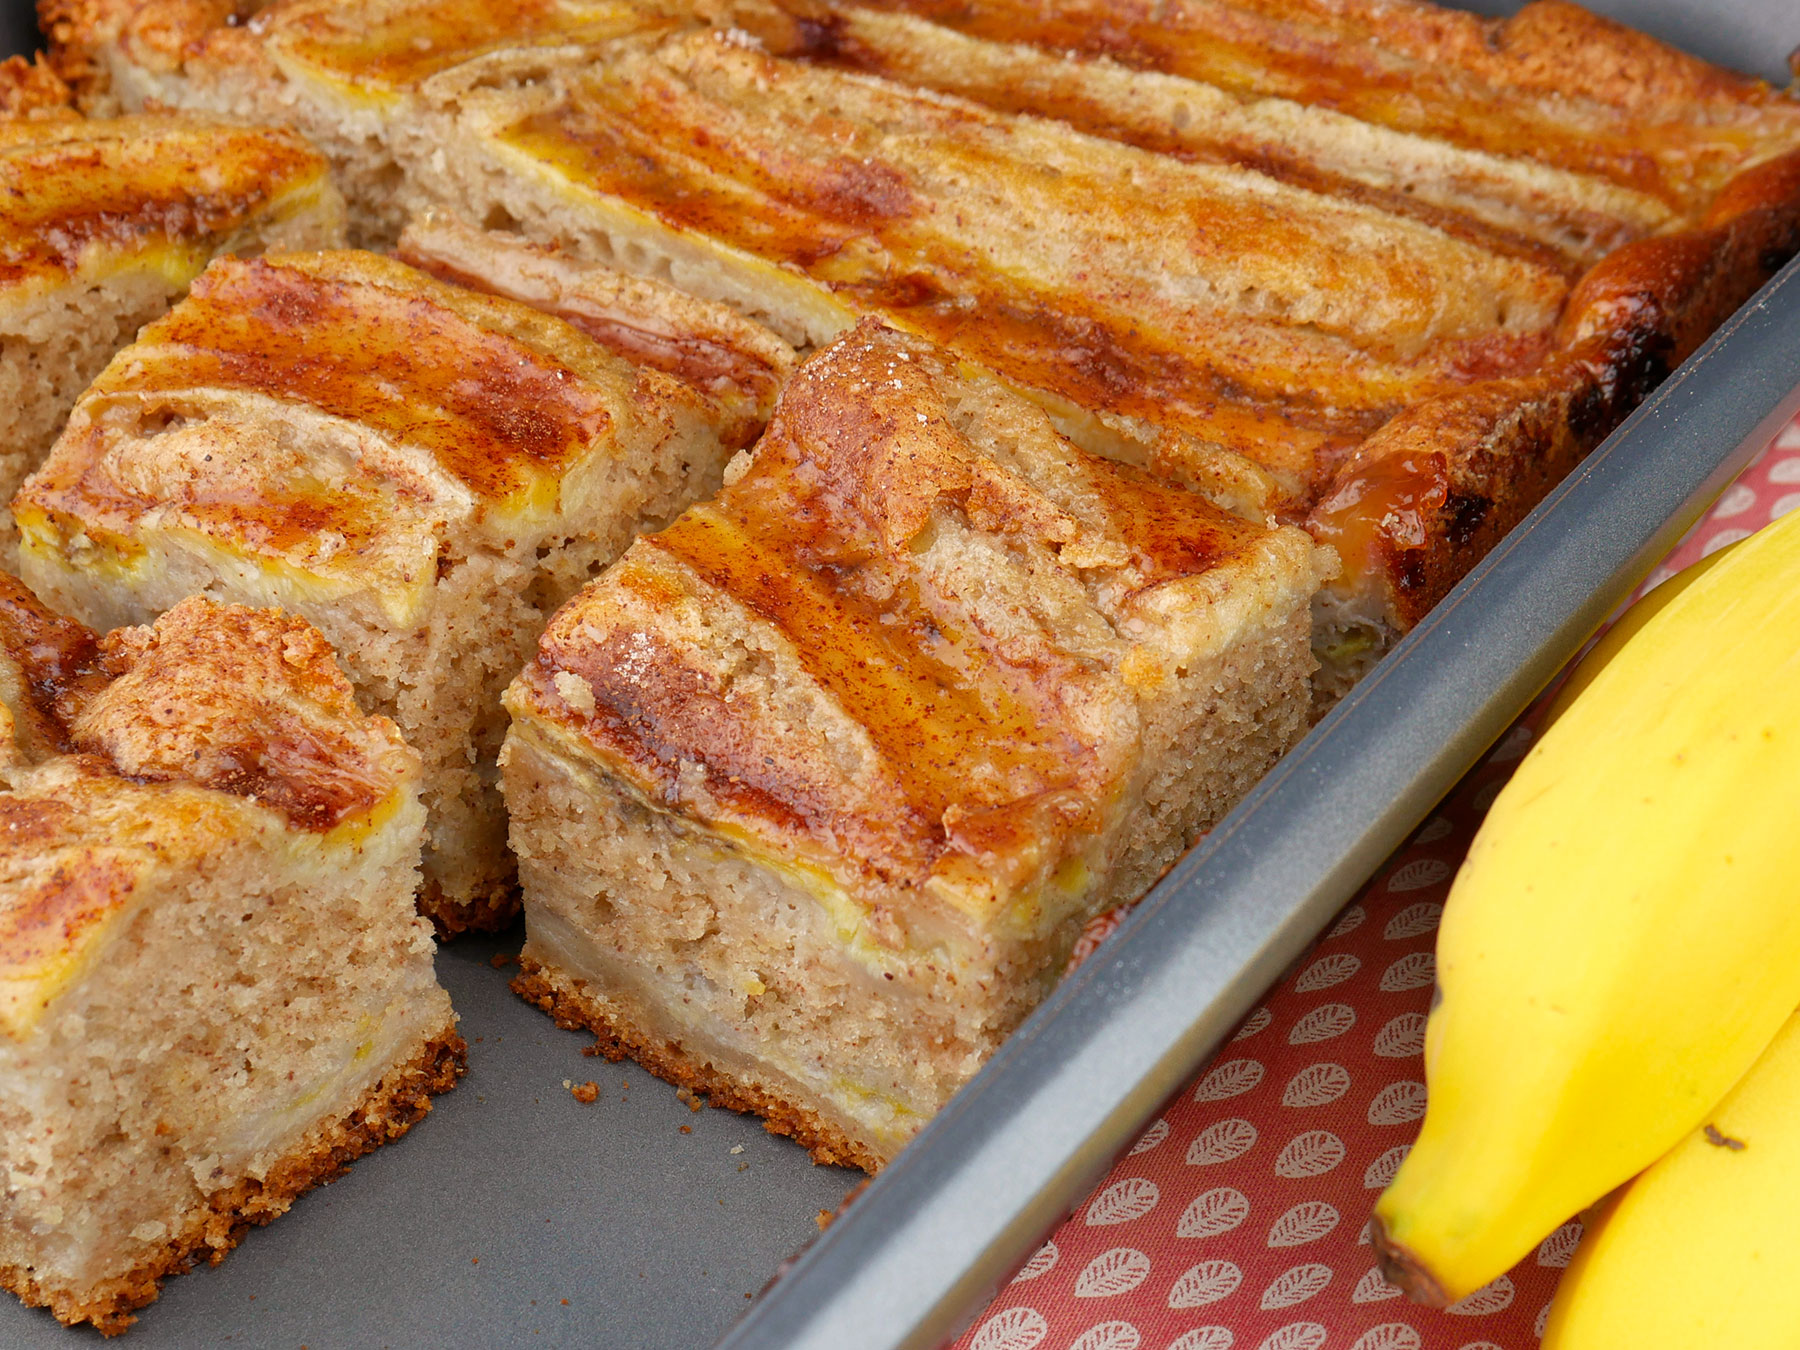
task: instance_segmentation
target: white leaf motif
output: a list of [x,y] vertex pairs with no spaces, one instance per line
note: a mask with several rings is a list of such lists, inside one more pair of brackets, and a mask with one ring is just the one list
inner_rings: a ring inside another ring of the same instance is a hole
[[1411,1143],[1389,1149],[1369,1164],[1365,1171],[1363,1185],[1368,1189],[1383,1189],[1391,1183],[1411,1149]]
[[1583,1226],[1580,1220],[1573,1220],[1556,1229],[1538,1248],[1536,1259],[1539,1266],[1554,1268],[1566,1268],[1571,1262],[1582,1236]]
[[1223,1326],[1209,1326],[1190,1330],[1169,1344],[1166,1350],[1231,1350],[1235,1339],[1233,1333]]
[[1384,930],[1384,939],[1392,941],[1411,939],[1425,935],[1438,927],[1443,911],[1443,905],[1430,902],[1418,902],[1404,908],[1389,921]]
[[1387,1058],[1408,1058],[1423,1054],[1425,1034],[1428,1020],[1425,1014],[1411,1012],[1399,1015],[1388,1022],[1376,1035],[1373,1048],[1377,1056]]
[[1533,1334],[1541,1340],[1547,1327],[1548,1319],[1553,1305],[1547,1302],[1540,1310],[1533,1324]]
[[1471,800],[1471,807],[1478,814],[1485,814],[1492,806],[1508,780],[1500,779],[1484,784],[1475,794]]
[[1448,1307],[1446,1312],[1461,1316],[1487,1316],[1502,1311],[1511,1305],[1515,1296],[1515,1289],[1508,1276],[1502,1275],[1487,1285]]
[[1422,858],[1405,864],[1395,870],[1388,879],[1386,889],[1391,893],[1403,893],[1422,889],[1438,884],[1451,876],[1453,870],[1449,863],[1434,858]]
[[1262,1310],[1269,1311],[1294,1306],[1306,1301],[1320,1293],[1331,1283],[1333,1272],[1330,1266],[1317,1263],[1294,1266],[1276,1278],[1264,1291],[1260,1303]]
[[1069,1350],[1137,1350],[1141,1344],[1141,1335],[1133,1324],[1123,1321],[1110,1321],[1095,1325],[1087,1330],[1070,1345]]
[[1258,1350],[1321,1350],[1328,1338],[1327,1329],[1320,1324],[1312,1322],[1295,1322],[1287,1325],[1272,1333],[1260,1343]]
[[1049,1272],[1057,1263],[1060,1253],[1054,1241],[1046,1241],[1020,1269],[1011,1282],[1015,1284],[1034,1280]]
[[1355,1341],[1350,1350],[1419,1350],[1423,1340],[1415,1328],[1405,1323],[1388,1323],[1371,1328]]
[[1048,1335],[1048,1324],[1041,1314],[1029,1307],[1014,1307],[1003,1310],[985,1321],[970,1343],[970,1350],[1034,1350]]
[[1186,1160],[1190,1165],[1205,1166],[1228,1162],[1240,1157],[1254,1146],[1258,1138],[1258,1131],[1250,1121],[1240,1118],[1229,1118],[1210,1125],[1195,1138],[1189,1149]]
[[1468,1343],[1458,1349],[1460,1350],[1502,1350],[1502,1347],[1488,1341],[1481,1341]]
[[1344,911],[1332,928],[1326,934],[1323,940],[1328,941],[1346,936],[1362,925],[1368,916],[1361,905],[1353,905]]
[[1384,992],[1402,992],[1429,986],[1435,981],[1435,956],[1431,950],[1411,953],[1397,960],[1385,970],[1379,982],[1379,989]]
[[1227,1298],[1239,1288],[1243,1278],[1241,1270],[1234,1263],[1224,1260],[1211,1260],[1196,1265],[1183,1273],[1171,1287],[1167,1300],[1170,1309],[1185,1309],[1209,1305]]
[[1151,1260],[1144,1252],[1128,1247],[1116,1247],[1097,1256],[1082,1270],[1075,1283],[1074,1294],[1076,1298],[1106,1298],[1129,1292],[1144,1282],[1151,1272]]
[[1296,1074],[1284,1088],[1282,1099],[1283,1105],[1294,1108],[1311,1108],[1330,1104],[1343,1096],[1351,1087],[1351,1076],[1343,1066],[1328,1061],[1312,1065]]
[[1268,1008],[1259,1007],[1248,1017],[1233,1037],[1233,1041],[1241,1041],[1254,1036],[1269,1026],[1273,1019]]
[[1357,1240],[1357,1245],[1371,1245],[1372,1239],[1373,1219],[1366,1221],[1359,1233]]
[[1334,1038],[1348,1032],[1355,1025],[1356,1015],[1353,1008],[1344,1003],[1328,1003],[1316,1008],[1297,1021],[1288,1036],[1288,1044],[1295,1045],[1313,1043]]
[[1418,1120],[1425,1114],[1427,1101],[1426,1084],[1415,1081],[1400,1081],[1387,1086],[1372,1100],[1367,1113],[1368,1123],[1379,1126],[1398,1125]]
[[1243,1223],[1250,1213],[1250,1203],[1243,1193],[1231,1187],[1221,1187],[1203,1193],[1195,1198],[1183,1213],[1177,1224],[1177,1236],[1184,1238],[1201,1238],[1215,1236],[1233,1230]]
[[1276,1175],[1288,1179],[1301,1179],[1322,1176],[1330,1172],[1342,1163],[1347,1151],[1341,1139],[1328,1131],[1316,1130],[1298,1135],[1288,1142],[1278,1156],[1273,1169]]
[[1336,1228],[1340,1220],[1339,1212],[1330,1204],[1320,1201],[1310,1201],[1296,1205],[1281,1216],[1270,1229],[1267,1245],[1273,1249],[1303,1245],[1324,1238]]
[[1169,1135],[1169,1126],[1166,1120],[1160,1118],[1150,1125],[1129,1151],[1129,1157],[1150,1151],[1160,1145]]
[[1116,1183],[1100,1193],[1088,1207],[1085,1221],[1088,1226],[1116,1225],[1143,1217],[1154,1209],[1160,1197],[1160,1191],[1154,1182],[1141,1178],[1129,1178]]
[[1329,988],[1347,981],[1357,973],[1361,966],[1361,959],[1350,953],[1334,953],[1320,958],[1307,967],[1295,980],[1293,987],[1296,993],[1309,993]]
[[1501,763],[1521,758],[1529,747],[1533,734],[1530,728],[1523,725],[1514,727],[1508,734],[1494,749],[1488,757],[1490,763]]
[[1359,1279],[1352,1292],[1351,1297],[1352,1304],[1361,1304],[1385,1300],[1402,1296],[1403,1291],[1387,1282],[1379,1267],[1372,1267]]
[[1451,834],[1454,828],[1450,820],[1442,816],[1433,816],[1418,832],[1413,839],[1416,844],[1429,844],[1445,838]]
[[1254,1089],[1262,1081],[1265,1070],[1261,1063],[1252,1059],[1237,1059],[1217,1064],[1200,1082],[1192,1098],[1197,1102],[1219,1101],[1239,1096]]

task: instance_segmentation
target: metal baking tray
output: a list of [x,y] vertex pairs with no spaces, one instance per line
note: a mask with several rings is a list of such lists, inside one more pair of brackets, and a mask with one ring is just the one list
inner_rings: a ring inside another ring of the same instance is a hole
[[[470,1074],[419,1127],[248,1240],[220,1266],[170,1281],[125,1342],[133,1347],[701,1347],[719,1339],[732,1350],[856,1350],[938,1344],[956,1332],[1384,858],[1800,404],[1800,263],[1769,284],[1522,525],[1143,902],[1117,935],[1057,990],[984,1071],[774,1286],[753,1298],[857,1181],[729,1111],[693,1111],[642,1070],[580,1055],[588,1036],[563,1032],[511,995],[490,959],[516,950],[520,935],[450,945],[437,959],[470,1043]],[[1800,34],[1792,0],[1599,0],[1591,6],[1729,65],[1785,81],[1782,59]],[[47,1350],[100,1340],[0,1296],[0,1346]],[[23,51],[33,42],[29,3],[9,0],[0,9],[0,36]],[[599,1084],[596,1104],[577,1104],[562,1082]]]

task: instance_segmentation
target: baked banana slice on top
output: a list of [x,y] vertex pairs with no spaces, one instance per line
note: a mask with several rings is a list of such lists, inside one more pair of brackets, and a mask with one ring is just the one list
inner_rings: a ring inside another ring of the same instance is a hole
[[[0,119],[0,501],[8,500],[26,474],[42,461],[78,395],[143,324],[163,313],[216,254],[330,246],[343,240],[343,207],[323,158],[291,131],[230,125],[200,118],[145,115],[109,119]],[[10,515],[0,508],[0,557],[10,558],[17,543]]]
[[424,758],[429,830],[421,905],[445,932],[503,925],[518,908],[493,762],[505,728],[498,695],[529,654],[549,612],[648,526],[660,525],[717,484],[727,453],[719,428],[740,425],[742,412],[655,370],[632,366],[569,324],[518,303],[443,283],[392,259],[345,251],[218,262],[197,281],[189,297],[118,356],[79,403],[52,456],[17,496],[26,579],[46,597],[99,627],[143,621],[191,594],[280,607],[311,619],[332,642],[366,704],[391,716]]
[[159,1279],[229,1251],[249,1225],[278,1217],[304,1189],[341,1174],[347,1161],[405,1132],[460,1073],[463,1051],[448,997],[434,979],[432,933],[413,905],[424,824],[417,759],[389,720],[360,712],[325,640],[301,620],[190,599],[149,627],[98,635],[47,610],[11,577],[0,574],[0,1285],[61,1318],[117,1333],[157,1294]]
[[736,461],[724,492],[643,540],[557,614],[506,700],[514,718],[501,764],[528,918],[519,992],[660,1074],[765,1117],[823,1159],[879,1167],[941,1106],[1054,983],[1086,918],[1137,895],[1248,788],[1306,727],[1309,607],[1325,559],[1299,529],[1252,525],[1189,493],[1080,451],[1056,434],[1044,412],[930,344],[867,322],[802,365],[758,447]]

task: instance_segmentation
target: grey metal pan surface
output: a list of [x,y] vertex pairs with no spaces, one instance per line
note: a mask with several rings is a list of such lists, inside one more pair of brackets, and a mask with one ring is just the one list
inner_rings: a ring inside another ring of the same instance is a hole
[[[728,1111],[693,1112],[641,1069],[580,1056],[588,1037],[562,1032],[511,995],[489,956],[516,948],[518,936],[445,948],[437,962],[471,1043],[471,1075],[417,1129],[251,1237],[220,1267],[172,1280],[124,1343],[136,1347],[701,1347],[725,1333],[732,1348],[930,1346],[964,1321],[1290,959],[1800,401],[1800,271],[1790,267],[1561,489],[1194,854],[1166,879],[1122,933],[1074,976],[940,1119],[764,1297],[749,1301],[858,1179],[844,1170],[811,1167],[801,1151]],[[1797,25],[1790,0],[1595,0],[1592,6],[1728,64],[1778,79]],[[100,1343],[0,1296],[0,1346],[25,1350]],[[0,36],[22,51],[30,41],[30,4],[0,0]],[[581,1106],[562,1080],[597,1082],[599,1101]]]

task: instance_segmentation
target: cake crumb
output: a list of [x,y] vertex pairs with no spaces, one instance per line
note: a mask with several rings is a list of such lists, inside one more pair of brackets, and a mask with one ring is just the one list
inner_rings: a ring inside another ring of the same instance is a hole
[[490,965],[496,969],[500,969],[515,962],[517,958],[516,954],[502,953],[494,953],[490,960]]
[[728,1151],[735,1156],[744,1152],[745,1146],[741,1144],[736,1144]]
[[679,1127],[679,1132],[685,1135],[690,1135],[692,1131],[691,1127],[684,1124]]
[[705,1102],[687,1087],[683,1086],[677,1089],[676,1095],[678,1099],[686,1104],[691,1112],[697,1113],[703,1109]]
[[566,1298],[562,1298],[560,1302],[562,1306],[569,1306],[570,1300]]
[[570,1086],[565,1079],[565,1085],[575,1099],[585,1105],[591,1105],[596,1101],[599,1094],[599,1089],[597,1083],[591,1080],[576,1086]]
[[820,1231],[826,1230],[831,1224],[835,1216],[830,1210],[820,1209],[817,1214],[815,1222]]

